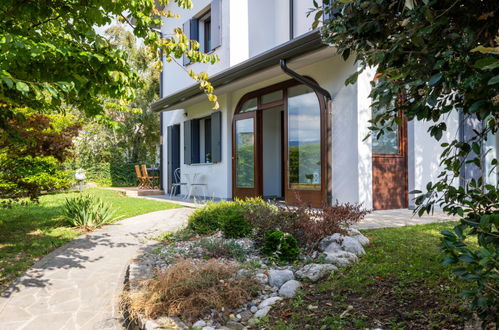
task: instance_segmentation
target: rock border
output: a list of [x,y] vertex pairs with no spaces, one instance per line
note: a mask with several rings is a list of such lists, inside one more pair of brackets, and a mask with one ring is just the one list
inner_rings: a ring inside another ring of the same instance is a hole
[[[253,306],[241,309],[239,313],[230,315],[230,320],[220,327],[216,327],[201,319],[189,327],[177,317],[171,317],[163,316],[156,319],[149,319],[141,314],[135,319],[130,318],[130,311],[127,305],[122,303],[121,311],[125,318],[128,328],[132,330],[177,329],[188,329],[192,328],[205,330],[226,329],[246,329],[244,323],[251,326],[257,323],[259,319],[267,315],[274,304],[281,300],[294,297],[303,284],[296,279],[305,279],[312,282],[316,282],[343,267],[350,265],[358,261],[359,256],[365,254],[364,248],[370,241],[356,229],[350,228],[347,235],[335,234],[323,238],[319,243],[319,251],[308,257],[298,267],[288,266],[274,266],[270,268],[263,263],[260,269],[255,270],[254,278],[263,285],[265,294],[252,301]],[[156,265],[147,262],[147,256],[152,250],[145,249],[142,254],[133,259],[127,268],[127,275],[125,279],[125,291],[132,291],[141,289],[140,282],[149,279]],[[245,274],[249,270],[241,269],[236,274]]]

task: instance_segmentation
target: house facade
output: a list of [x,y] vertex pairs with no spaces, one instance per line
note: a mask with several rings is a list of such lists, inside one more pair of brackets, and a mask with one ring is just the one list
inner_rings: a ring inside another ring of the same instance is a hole
[[[423,190],[427,182],[435,180],[439,173],[440,143],[454,139],[459,129],[460,115],[456,112],[446,117],[447,133],[438,143],[426,133],[430,124],[410,121],[380,139],[369,137],[369,120],[373,117],[369,96],[374,70],[361,73],[356,84],[345,86],[345,80],[358,69],[352,58],[345,62],[333,48],[322,43],[318,32],[311,29],[314,14],[307,16],[313,0],[197,0],[194,9],[184,11],[175,9],[182,17],[184,30],[191,38],[199,41],[203,51],[217,54],[221,60],[214,65],[197,63],[165,63],[162,75],[162,98],[151,106],[161,112],[162,146],[161,162],[163,186],[166,194],[177,180],[173,173],[178,167],[182,176],[196,177],[196,182],[206,184],[208,198],[227,199],[251,196],[280,199],[294,205],[299,199],[317,206],[335,201],[363,203],[366,208],[383,209],[410,208],[414,206],[409,191]],[[186,69],[209,74],[221,107],[217,111],[186,73]],[[178,21],[167,19],[161,31],[167,34],[179,25]],[[196,190],[194,195],[203,193]]]

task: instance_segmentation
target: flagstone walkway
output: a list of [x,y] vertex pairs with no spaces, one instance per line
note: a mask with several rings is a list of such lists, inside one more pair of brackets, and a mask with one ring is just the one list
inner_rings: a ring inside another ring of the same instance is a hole
[[0,295],[0,330],[26,329],[33,330],[42,329],[46,330],[57,329],[122,329],[122,320],[118,308],[118,297],[122,290],[126,267],[139,250],[150,242],[149,238],[161,232],[174,230],[186,222],[187,216],[194,209],[180,208],[150,213],[126,219],[80,237],[55,250],[38,262],[8,290]]

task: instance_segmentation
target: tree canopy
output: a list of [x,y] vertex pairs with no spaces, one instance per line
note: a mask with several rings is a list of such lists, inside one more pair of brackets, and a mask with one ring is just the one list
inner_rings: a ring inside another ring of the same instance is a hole
[[[497,321],[499,283],[498,264],[499,191],[496,182],[487,181],[488,174],[497,170],[497,156],[484,146],[497,134],[499,123],[499,25],[497,0],[472,1],[468,0],[344,0],[336,1],[324,0],[324,7],[316,6],[316,27],[324,12],[326,16],[321,32],[324,41],[336,47],[345,60],[353,55],[360,69],[345,82],[354,84],[360,72],[368,67],[375,67],[377,72],[371,94],[376,115],[371,120],[371,130],[376,137],[401,124],[400,111],[410,120],[430,122],[428,133],[439,141],[447,129],[446,120],[451,113],[460,113],[463,120],[475,119],[481,123],[467,139],[459,138],[458,132],[451,132],[456,138],[441,144],[443,151],[440,157],[442,169],[437,181],[428,183],[425,191],[415,191],[419,214],[432,211],[436,205],[448,213],[461,216],[463,219],[453,232],[445,232],[442,246],[447,254],[446,263],[459,265],[455,272],[462,280],[475,282],[474,289],[463,294],[473,298],[472,305],[486,324]],[[461,182],[464,166],[475,166],[480,174],[466,182]],[[474,249],[466,238],[477,235],[480,249]]]
[[[0,130],[2,145],[0,152],[0,168],[18,172],[15,176],[0,176],[1,197],[19,197],[28,196],[35,199],[41,190],[50,190],[49,184],[27,190],[21,174],[23,168],[12,168],[13,164],[17,166],[34,158],[26,158],[14,163],[15,154],[9,154],[7,146],[14,143],[26,145],[21,149],[27,151],[38,150],[45,151],[45,155],[30,155],[30,157],[52,157],[50,150],[42,147],[33,149],[27,145],[38,142],[26,138],[20,127],[28,129],[27,124],[38,115],[71,112],[74,108],[90,117],[106,114],[104,109],[112,107],[117,111],[128,109],[128,104],[141,108],[142,104],[134,104],[138,93],[143,93],[150,77],[140,77],[146,70],[129,56],[145,56],[145,54],[129,54],[123,44],[118,46],[115,37],[108,38],[97,33],[96,29],[110,24],[117,19],[129,25],[134,36],[141,39],[148,50],[150,59],[156,60],[160,69],[163,60],[174,61],[185,56],[192,62],[214,63],[219,60],[215,54],[208,55],[199,51],[199,42],[189,40],[180,27],[168,35],[161,35],[156,28],[161,26],[163,19],[177,19],[178,15],[172,11],[161,9],[172,2],[179,8],[193,8],[192,0],[97,0],[93,1],[77,0],[49,0],[41,2],[34,0],[6,0],[0,2]],[[218,104],[207,74],[189,71],[189,75],[195,80],[217,108]],[[42,131],[53,127],[50,118],[46,127],[37,127]],[[32,163],[33,171],[43,171],[43,167]],[[54,158],[51,167],[62,161]]]

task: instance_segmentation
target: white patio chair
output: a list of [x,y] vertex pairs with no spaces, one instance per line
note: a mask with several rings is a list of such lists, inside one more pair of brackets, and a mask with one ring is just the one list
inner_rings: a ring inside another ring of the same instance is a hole
[[187,180],[191,182],[188,183],[189,186],[187,198],[188,200],[192,195],[193,190],[198,188],[201,189],[201,190],[203,194],[203,200],[205,200],[207,195],[207,184],[198,182],[198,178],[200,177],[199,173],[194,173],[192,179],[193,180]]
[[[187,182],[181,182],[180,168],[176,168],[173,175],[174,182],[171,184],[170,197],[171,199],[173,195],[177,188],[178,186],[179,190],[182,186],[186,186],[187,188]],[[181,193],[181,190],[178,192]],[[185,195],[184,193],[184,197],[185,199]]]

